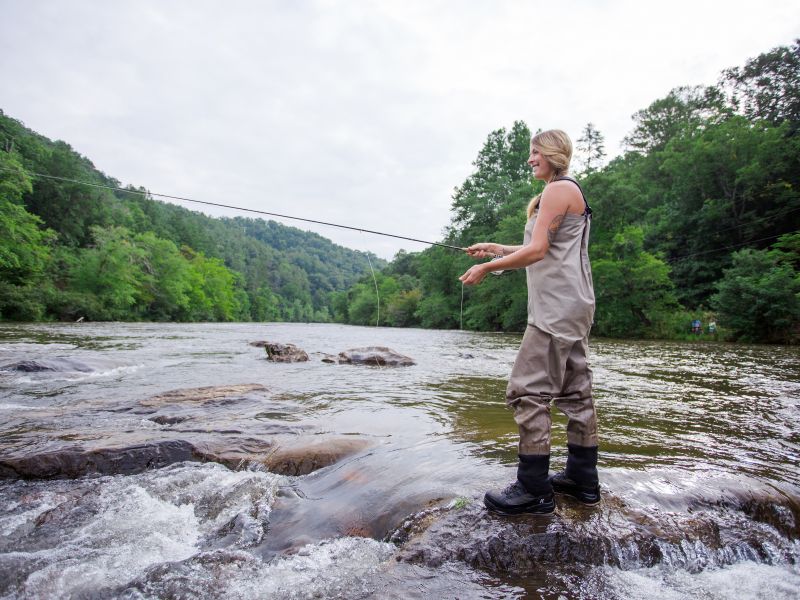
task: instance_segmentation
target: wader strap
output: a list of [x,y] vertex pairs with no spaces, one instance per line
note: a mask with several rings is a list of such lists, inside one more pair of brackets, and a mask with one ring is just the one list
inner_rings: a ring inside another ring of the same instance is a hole
[[592,214],[592,210],[579,183],[574,178],[567,176],[559,176],[552,180],[557,181],[564,180],[569,181],[573,183],[578,187],[584,201],[585,207],[584,216],[588,216]]

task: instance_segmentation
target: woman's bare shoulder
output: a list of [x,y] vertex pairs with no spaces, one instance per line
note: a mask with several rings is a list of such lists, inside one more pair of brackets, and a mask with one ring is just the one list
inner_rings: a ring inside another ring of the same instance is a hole
[[549,183],[545,188],[542,194],[542,202],[559,211],[559,212],[566,211],[580,213],[584,211],[584,202],[579,188],[572,182],[564,180],[560,180]]

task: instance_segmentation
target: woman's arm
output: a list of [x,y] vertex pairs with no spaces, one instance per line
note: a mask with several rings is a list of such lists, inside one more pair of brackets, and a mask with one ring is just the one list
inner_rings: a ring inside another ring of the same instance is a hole
[[500,244],[484,242],[471,245],[466,251],[471,257],[478,258],[483,258],[499,256],[505,256],[513,253],[522,248],[522,245],[516,246],[502,245]]
[[[538,214],[532,234],[531,242],[527,246],[511,247],[518,248],[508,255],[494,261],[475,265],[465,272],[459,279],[466,285],[474,285],[480,283],[490,271],[524,268],[544,258],[550,246],[550,240],[554,238],[560,227],[564,217],[567,213],[576,212],[578,208],[583,209],[583,201],[576,187],[568,182],[555,182],[546,186],[542,196]],[[576,204],[576,195],[578,200],[581,204]]]

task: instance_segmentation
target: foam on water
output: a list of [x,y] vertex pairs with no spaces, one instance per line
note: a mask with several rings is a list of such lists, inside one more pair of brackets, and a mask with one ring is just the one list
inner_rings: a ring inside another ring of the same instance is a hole
[[[22,502],[12,500],[5,505],[4,514],[0,515],[0,531],[3,537],[9,537],[16,533],[18,529],[23,528],[33,523],[43,514],[55,508],[67,500],[66,496],[60,494],[48,492],[43,492],[39,498],[39,502],[30,507],[24,507]],[[22,510],[17,512],[18,507]]]
[[[210,542],[224,538],[229,546],[247,547],[262,540],[278,478],[271,474],[245,471],[233,472],[218,465],[179,464],[162,470],[129,477],[118,476],[64,482],[62,494],[32,491],[28,494],[34,501],[11,503],[0,521],[5,547],[13,550],[0,555],[0,569],[24,567],[28,574],[17,590],[0,588],[0,592],[37,597],[67,597],[101,591],[141,577],[151,566],[185,560],[201,552]],[[234,520],[238,526],[225,528]]]
[[29,576],[23,588],[26,594],[42,597],[64,597],[105,588],[117,582],[131,579],[151,565],[166,561],[183,560],[195,553],[199,526],[191,505],[176,506],[152,497],[142,488],[130,486],[122,496],[103,493],[100,502],[103,511],[89,523],[75,531],[59,545],[42,553],[41,558],[46,558],[46,564]]
[[123,597],[136,599],[171,596],[177,591],[184,597],[256,599],[265,598],[295,599],[308,598],[362,598],[374,592],[376,585],[374,575],[383,569],[396,550],[394,545],[365,538],[342,537],[306,546],[297,554],[279,558],[268,563],[245,552],[218,551],[197,556],[179,565],[172,565],[167,569],[155,569],[147,577],[124,590]]
[[649,600],[682,600],[686,598],[701,598],[705,600],[722,600],[733,598],[780,600],[795,600],[800,593],[800,568],[796,565],[770,565],[751,562],[742,562],[722,568],[708,570],[696,574],[681,570],[670,571],[657,568],[623,571],[608,568],[604,570],[599,587],[604,597]]
[[52,384],[63,383],[76,383],[104,379],[123,378],[136,372],[145,366],[142,364],[137,364],[133,365],[125,365],[91,372],[69,371],[59,372],[43,371],[39,373],[20,375],[11,375],[5,374],[4,381],[11,385],[34,385],[42,383]]
[[379,569],[384,561],[388,560],[396,550],[394,545],[364,538],[340,538],[304,548],[298,555],[278,559],[266,567],[253,571],[254,577],[238,581],[232,579],[231,595],[248,598],[279,597],[284,598],[357,597],[368,591],[366,577]]
[[[134,365],[121,366],[105,370],[92,372],[74,377],[67,377],[62,380],[73,383],[88,380],[103,378],[110,378],[118,376],[122,377],[134,373],[145,365],[138,364]],[[60,381],[56,379],[52,381]]]

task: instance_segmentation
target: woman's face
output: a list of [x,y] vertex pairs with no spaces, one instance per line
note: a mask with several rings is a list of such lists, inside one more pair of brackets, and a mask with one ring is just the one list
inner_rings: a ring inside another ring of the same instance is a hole
[[531,144],[531,151],[527,162],[533,170],[533,174],[536,179],[548,181],[552,178],[554,171],[553,167],[545,157],[540,154],[539,150],[535,145]]

